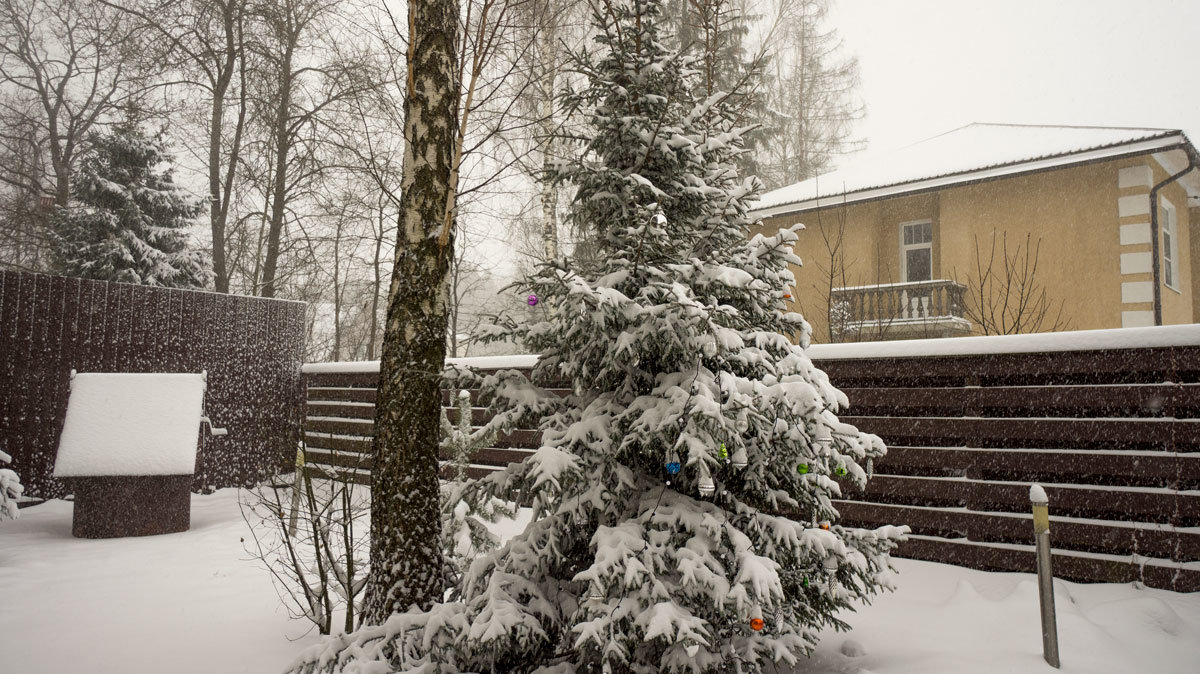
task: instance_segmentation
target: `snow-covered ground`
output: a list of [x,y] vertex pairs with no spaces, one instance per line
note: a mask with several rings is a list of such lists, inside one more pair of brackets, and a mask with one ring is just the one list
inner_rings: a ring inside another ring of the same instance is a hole
[[72,503],[55,500],[21,511],[20,519],[0,525],[0,672],[30,674],[81,672],[96,674],[227,674],[279,672],[299,649],[318,640],[305,635],[307,625],[289,620],[264,569],[249,558],[241,540],[248,530],[237,505],[237,490],[223,490],[208,496],[193,495],[191,531],[151,537],[98,540],[75,539],[71,534]]
[[[181,534],[113,540],[83,540],[71,538],[71,503],[56,500],[24,511],[20,520],[0,524],[0,672],[122,674],[279,672],[299,650],[317,640],[302,623],[289,621],[264,570],[242,549],[246,530],[233,489],[193,498],[192,530]],[[944,565],[898,559],[898,592],[879,597],[873,605],[844,616],[854,627],[850,634],[829,633],[816,653],[797,670],[804,674],[980,674],[1055,671],[1042,662],[1036,586],[1032,575],[977,572]],[[1200,672],[1200,593],[1187,595],[1123,585],[1083,585],[1063,582],[1056,585],[1063,671],[1092,674],[1143,672],[1160,674]]]

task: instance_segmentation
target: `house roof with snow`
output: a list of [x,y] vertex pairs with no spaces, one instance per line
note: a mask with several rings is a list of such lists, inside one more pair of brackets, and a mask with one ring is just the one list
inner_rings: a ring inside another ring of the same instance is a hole
[[866,201],[1012,175],[1145,153],[1181,149],[1196,157],[1196,150],[1181,130],[1156,128],[1057,126],[974,123],[891,152],[865,155],[834,171],[762,194],[754,213],[763,218],[810,210],[818,207]]

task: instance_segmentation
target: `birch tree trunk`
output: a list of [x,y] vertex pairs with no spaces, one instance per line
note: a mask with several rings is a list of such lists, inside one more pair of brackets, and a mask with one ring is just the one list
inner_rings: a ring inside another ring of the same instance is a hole
[[440,422],[440,374],[445,360],[449,269],[454,241],[447,224],[452,222],[454,198],[451,174],[457,127],[457,0],[410,0],[409,7],[408,95],[405,104],[404,132],[406,140],[396,257],[390,285],[381,365],[372,475],[371,568],[363,614],[364,624],[382,624],[390,614],[415,605],[425,609],[443,596],[444,572],[440,544],[438,457]]

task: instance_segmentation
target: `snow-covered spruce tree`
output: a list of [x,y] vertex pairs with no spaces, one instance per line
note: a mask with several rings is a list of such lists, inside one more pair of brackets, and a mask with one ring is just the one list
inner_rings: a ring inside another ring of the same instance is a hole
[[[596,266],[579,272],[551,262],[526,280],[527,291],[538,298],[539,321],[500,325],[494,337],[518,337],[541,355],[529,381],[513,370],[480,378],[481,401],[498,409],[496,424],[514,426],[539,418],[543,444],[530,458],[465,487],[462,502],[485,503],[496,497],[533,504],[533,520],[521,535],[479,556],[448,588],[447,600],[426,610],[394,614],[386,623],[312,648],[297,662],[298,671],[545,672],[757,672],[772,663],[793,663],[814,647],[820,627],[843,627],[837,612],[889,585],[889,552],[903,537],[905,528],[855,529],[839,526],[832,502],[844,483],[862,486],[868,476],[862,466],[885,451],[879,439],[838,421],[834,413],[847,402],[806,356],[809,328],[799,315],[785,311],[795,231],[751,236],[747,205],[757,181],[739,179],[734,168],[743,130],[734,128],[722,94],[695,101],[689,79],[697,75],[686,60],[664,48],[657,33],[660,0],[622,0],[594,7],[600,49],[577,57],[588,87],[568,95],[568,101],[589,115],[591,130],[576,161],[561,166],[560,178],[578,188],[571,216],[596,229]],[[462,373],[454,384],[467,388],[470,376]],[[550,389],[570,388],[565,398]]]
[[[25,490],[16,472],[8,468],[0,468],[0,522],[7,520],[16,520],[19,516],[19,508],[17,502]],[[11,463],[11,456],[0,450],[0,465],[5,465]]]
[[187,231],[204,206],[174,182],[171,170],[162,167],[171,161],[160,134],[148,137],[134,123],[125,123],[94,139],[94,149],[83,161],[71,204],[54,218],[54,255],[56,272],[98,280],[195,289],[208,285],[211,274],[205,255],[189,247]]

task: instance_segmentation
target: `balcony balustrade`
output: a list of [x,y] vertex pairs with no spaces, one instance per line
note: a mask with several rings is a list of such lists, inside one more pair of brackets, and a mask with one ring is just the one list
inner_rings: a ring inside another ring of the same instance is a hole
[[971,323],[963,317],[966,285],[950,280],[932,280],[928,281],[834,288],[830,298],[830,320],[836,341],[859,341],[963,336],[971,332]]

